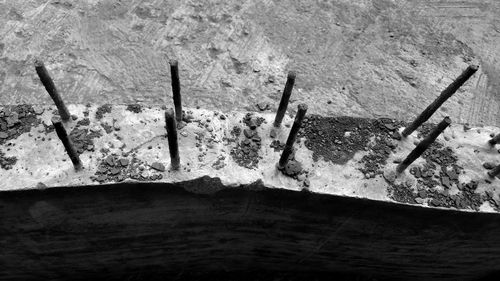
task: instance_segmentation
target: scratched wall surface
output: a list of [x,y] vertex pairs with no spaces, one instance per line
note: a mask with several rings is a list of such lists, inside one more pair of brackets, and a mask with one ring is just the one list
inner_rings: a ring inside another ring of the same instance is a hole
[[32,67],[34,57],[42,57],[67,102],[75,103],[122,103],[139,102],[153,104],[171,102],[168,59],[179,59],[185,105],[224,110],[255,109],[256,102],[268,102],[275,108],[288,70],[297,70],[298,78],[292,100],[292,109],[300,102],[308,102],[311,113],[409,119],[419,112],[471,62],[479,62],[482,68],[438,113],[434,120],[449,114],[456,122],[477,124],[500,125],[500,61],[500,2],[495,0],[440,1],[341,0],[323,1],[265,0],[231,1],[195,0],[147,1],[87,0],[82,1],[2,0],[0,4],[0,104],[31,103],[49,103],[50,99],[41,86]]
[[[0,193],[0,248],[1,280],[92,280],[96,279],[117,280],[164,280],[165,276],[176,276],[179,281],[188,273],[235,272],[245,277],[233,280],[251,280],[245,272],[258,271],[306,273],[311,272],[353,272],[374,278],[349,280],[475,280],[488,276],[497,281],[500,273],[500,216],[496,214],[473,213],[433,209],[376,201],[267,188],[257,183],[249,186],[225,188],[218,179],[204,178],[177,184],[125,184],[7,192]],[[203,195],[190,192],[200,186],[212,186],[218,192]],[[284,280],[279,278],[261,280]]]

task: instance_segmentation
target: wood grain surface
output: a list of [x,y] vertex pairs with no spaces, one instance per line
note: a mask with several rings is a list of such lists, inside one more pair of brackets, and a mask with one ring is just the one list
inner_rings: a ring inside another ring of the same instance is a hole
[[[108,278],[113,281],[118,276],[125,280],[137,280],[133,276],[150,276],[156,278],[181,275],[185,273],[229,272],[242,274],[258,271],[307,273],[312,272],[354,272],[384,280],[477,280],[486,276],[498,276],[500,272],[500,215],[494,214],[468,213],[424,208],[359,199],[264,188],[259,183],[235,188],[226,188],[215,178],[206,177],[176,185],[164,184],[127,184],[6,192],[0,193],[0,280],[54,280]],[[196,190],[198,186],[224,187],[220,191],[209,195],[196,194],[186,190]]]

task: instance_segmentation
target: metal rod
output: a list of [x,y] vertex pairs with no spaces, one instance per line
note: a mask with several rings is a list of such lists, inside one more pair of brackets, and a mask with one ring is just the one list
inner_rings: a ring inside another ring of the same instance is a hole
[[490,145],[494,146],[495,145],[499,143],[500,143],[500,134],[495,135],[492,139],[491,139],[488,141]]
[[70,158],[76,171],[80,171],[81,170],[83,166],[76,149],[75,148],[65,129],[60,117],[53,117],[51,121],[59,138],[62,142],[66,151]]
[[178,64],[177,60],[172,60],[171,62],[170,60],[171,80],[171,84],[172,88],[174,105],[175,109],[175,114],[177,122],[181,122],[182,120],[182,104],[181,99],[180,84],[178,68]]
[[447,88],[443,90],[439,96],[407,127],[403,131],[401,136],[406,137],[416,130],[419,126],[428,120],[442,104],[456,92],[478,69],[480,67],[476,65],[469,65],[467,69],[460,74]]
[[406,158],[405,160],[398,165],[396,170],[398,174],[402,172],[412,163],[419,157],[423,154],[423,153],[435,140],[451,123],[451,119],[449,117],[445,117],[426,137],[422,140]]
[[493,178],[500,174],[500,165],[498,165],[491,170],[487,172],[489,176]]
[[70,120],[71,116],[59,93],[58,92],[56,87],[47,70],[42,61],[36,59],[35,64],[35,68],[39,78],[50,96],[55,104],[58,110],[60,116],[63,121],[67,121]]
[[178,170],[180,167],[180,162],[178,142],[176,122],[173,109],[171,108],[166,110],[165,114],[167,134],[169,149],[170,156],[171,160],[171,166],[172,170]]
[[291,129],[286,143],[278,164],[278,168],[281,169],[286,165],[289,159],[289,158],[293,151],[293,146],[296,140],[297,135],[302,123],[308,108],[306,104],[300,104],[298,107],[298,111],[295,117],[295,119],[293,125]]
[[295,72],[291,71],[288,74],[286,83],[281,99],[277,112],[274,123],[274,127],[279,128],[286,112],[289,101],[295,81],[296,76]]

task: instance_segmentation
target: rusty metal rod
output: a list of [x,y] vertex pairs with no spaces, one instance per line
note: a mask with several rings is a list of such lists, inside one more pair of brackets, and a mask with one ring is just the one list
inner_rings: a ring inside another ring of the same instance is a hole
[[404,161],[403,161],[398,165],[396,170],[398,174],[401,173],[412,163],[425,152],[425,151],[435,140],[451,123],[451,119],[449,117],[445,117],[416,147],[411,152]]
[[76,149],[73,144],[66,131],[60,117],[53,117],[51,121],[59,138],[62,142],[65,149],[71,160],[76,171],[80,171],[81,170],[83,166]]
[[491,170],[487,172],[489,176],[493,178],[500,174],[500,165],[498,165]]
[[295,72],[291,71],[288,74],[286,83],[281,99],[277,112],[274,123],[274,127],[279,128],[286,112],[289,101],[295,81],[296,76]]
[[500,134],[495,135],[492,139],[491,138],[488,142],[489,144],[493,146],[499,143],[500,143]]
[[460,74],[447,88],[443,90],[439,96],[407,127],[403,131],[401,136],[406,137],[416,130],[419,126],[428,120],[446,100],[450,98],[478,69],[480,67],[476,65],[469,65],[467,69]]
[[171,83],[173,95],[173,98],[175,110],[176,121],[181,123],[182,119],[182,110],[181,93],[178,66],[178,61],[176,60],[171,60],[170,62],[171,78]]
[[279,161],[278,164],[278,169],[282,169],[287,163],[291,154],[292,154],[293,150],[293,146],[296,140],[296,138],[308,108],[306,104],[300,104],[298,107],[298,111],[295,117],[295,119],[292,127],[289,134],[286,144]]
[[58,91],[45,66],[43,62],[37,59],[34,64],[35,64],[35,69],[43,85],[55,104],[57,108],[62,121],[66,121],[70,120],[71,116]]
[[167,134],[169,149],[170,156],[171,160],[171,166],[172,170],[178,170],[180,167],[180,160],[179,153],[178,140],[176,122],[173,109],[170,108],[166,110],[165,114]]

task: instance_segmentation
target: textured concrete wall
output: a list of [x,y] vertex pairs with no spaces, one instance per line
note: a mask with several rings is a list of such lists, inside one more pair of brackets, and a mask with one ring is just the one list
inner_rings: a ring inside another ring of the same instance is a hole
[[186,105],[226,111],[254,109],[257,102],[266,102],[276,107],[288,70],[295,69],[298,75],[292,102],[310,102],[311,112],[327,115],[342,115],[372,117],[387,117],[409,120],[419,112],[474,59],[480,62],[481,70],[466,86],[439,111],[437,121],[445,114],[462,123],[500,125],[498,90],[499,84],[500,2],[496,0],[390,1],[385,0],[283,1],[212,1],[161,1],[157,0],[137,1],[67,1],[22,0],[18,1],[0,1],[0,104],[51,102],[38,81],[32,65],[33,58],[41,55],[66,100],[72,103],[121,103],[142,102],[152,104],[164,103],[171,94],[168,59],[179,59],[181,81]]
[[65,280],[69,278],[91,279],[96,276],[114,278],[118,276],[172,276],[186,272],[230,271],[242,273],[252,271],[280,271],[309,272],[352,271],[377,277],[398,280],[475,280],[480,277],[500,272],[500,216],[496,214],[469,213],[422,208],[390,203],[275,189],[265,189],[258,184],[237,188],[225,188],[211,195],[202,195],[190,192],[200,187],[223,187],[218,180],[207,177],[177,185],[163,184],[126,184],[6,192],[0,193],[0,248],[1,280],[25,280],[38,279]]

